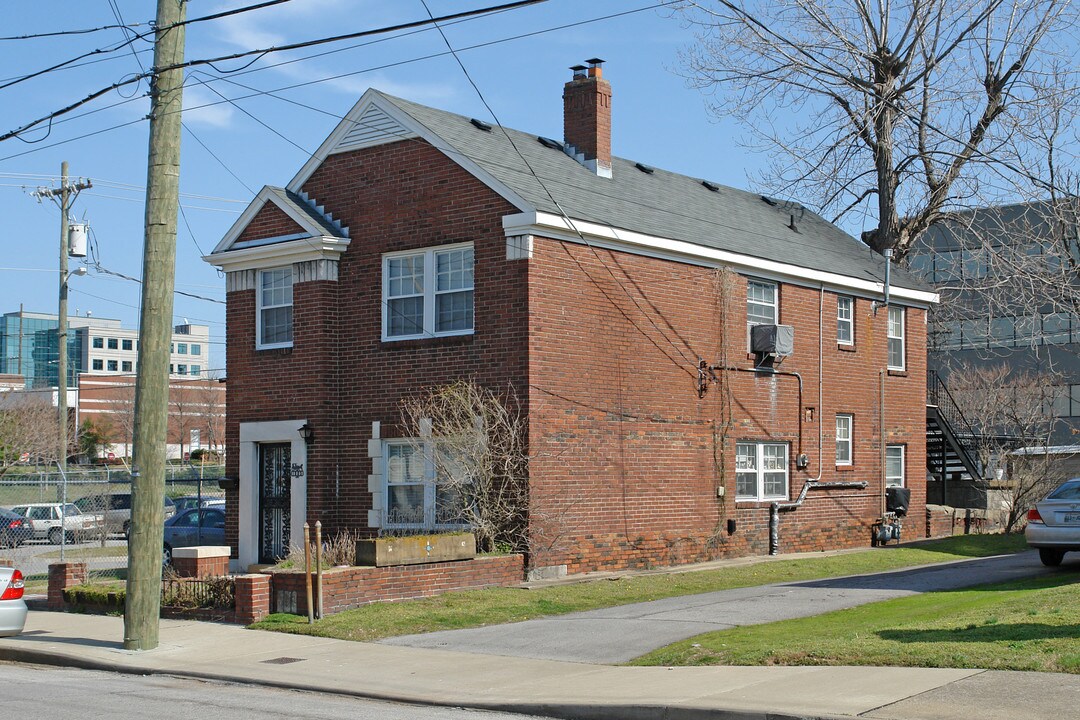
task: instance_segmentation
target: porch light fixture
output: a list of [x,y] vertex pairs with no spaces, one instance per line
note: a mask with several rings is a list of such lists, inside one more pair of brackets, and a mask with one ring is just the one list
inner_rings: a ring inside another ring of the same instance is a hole
[[309,445],[312,444],[314,437],[314,430],[306,421],[305,424],[298,429],[299,433],[305,443]]

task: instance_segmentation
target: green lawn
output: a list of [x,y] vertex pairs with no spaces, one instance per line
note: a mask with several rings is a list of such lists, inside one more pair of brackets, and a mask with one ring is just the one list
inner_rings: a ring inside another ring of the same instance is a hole
[[659,649],[632,662],[636,665],[857,665],[992,669],[1080,673],[1080,597],[1075,584],[1080,577],[1076,571],[1065,570],[1050,576],[948,592],[939,592],[865,605],[823,615],[705,634]]
[[305,616],[274,614],[252,627],[262,629],[362,641],[407,634],[499,624],[672,597],[749,586],[868,573],[937,562],[1010,553],[1026,549],[1022,535],[968,535],[900,547],[882,548],[826,557],[773,560],[703,571],[639,575],[528,590],[503,588],[456,592],[419,600],[373,604],[333,615],[309,625]]

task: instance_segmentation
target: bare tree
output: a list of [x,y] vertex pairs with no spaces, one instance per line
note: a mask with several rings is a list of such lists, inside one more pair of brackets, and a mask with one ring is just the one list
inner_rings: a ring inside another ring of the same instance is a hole
[[0,394],[0,477],[20,463],[29,462],[49,464],[58,459],[56,430],[58,421],[57,410],[51,403],[32,394],[12,392]]
[[1056,385],[1057,378],[1053,375],[1014,371],[1006,364],[977,367],[965,363],[949,374],[952,395],[966,416],[978,425],[977,450],[981,466],[989,470],[992,477],[997,469],[1002,477],[999,489],[1003,491],[1005,532],[1011,532],[1018,528],[1028,509],[1064,478],[1056,468],[1053,456],[1048,452],[1054,421],[1052,397],[1048,397],[1048,389]]
[[1044,197],[1061,184],[1042,160],[1052,140],[1061,154],[1063,141],[1074,150],[1078,139],[1068,133],[1068,119],[1077,105],[1075,9],[1068,0],[779,0],[755,3],[752,8],[738,0],[686,0],[679,15],[697,31],[698,43],[683,55],[688,77],[698,88],[713,90],[712,111],[745,121],[751,132],[772,156],[771,166],[759,179],[773,193],[798,197],[835,220],[871,215],[876,226],[864,232],[864,240],[877,251],[892,247],[901,259],[916,238],[951,211],[1033,196],[1033,189]]
[[406,434],[412,437],[417,452],[421,452],[434,467],[436,524],[467,524],[475,533],[481,550],[493,550],[501,546],[518,551],[529,551],[529,541],[527,515],[529,510],[527,420],[519,408],[512,392],[503,397],[470,381],[459,381],[448,385],[433,388],[417,396],[405,399],[401,405],[401,417]]

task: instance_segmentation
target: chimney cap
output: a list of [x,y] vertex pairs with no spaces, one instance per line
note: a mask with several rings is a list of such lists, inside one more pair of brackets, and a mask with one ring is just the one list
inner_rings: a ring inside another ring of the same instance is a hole
[[577,64],[578,65],[570,66],[569,69],[570,69],[576,73],[579,72],[583,71],[587,68],[586,67],[585,65]]
[[603,59],[597,58],[593,58],[585,61],[591,67],[595,67],[601,65],[605,62]]

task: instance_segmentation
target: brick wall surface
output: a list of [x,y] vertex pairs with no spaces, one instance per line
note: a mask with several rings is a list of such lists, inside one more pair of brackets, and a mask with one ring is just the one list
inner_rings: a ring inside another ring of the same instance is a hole
[[[403,566],[334,568],[323,573],[323,613],[328,615],[374,602],[411,599],[434,596],[451,591],[520,584],[523,578],[523,559],[521,555],[481,557],[469,560]],[[295,613],[307,614],[305,577],[303,572],[274,572],[272,576],[272,593],[276,598],[282,592],[295,601]],[[318,599],[315,575],[312,574],[313,602],[317,607]],[[294,609],[291,601],[288,608],[274,608],[275,612]]]
[[[351,244],[340,260],[339,282],[305,282],[294,286],[294,343],[292,349],[255,351],[255,294],[252,290],[229,293],[227,313],[229,387],[226,446],[238,448],[240,423],[305,417],[314,429],[317,439],[308,452],[308,521],[321,520],[326,536],[346,527],[368,533],[367,512],[372,506],[367,480],[373,465],[366,451],[373,420],[383,423],[383,437],[394,437],[400,400],[405,394],[459,378],[471,378],[493,388],[518,392],[527,385],[525,347],[525,262],[506,262],[501,217],[515,209],[429,144],[419,141],[408,141],[330,156],[303,187],[310,197],[350,228]],[[382,342],[381,268],[383,252],[473,241],[475,256],[475,334],[458,337]],[[228,514],[225,543],[237,548],[237,515]],[[238,476],[238,452],[228,453],[227,476]],[[237,493],[228,493],[228,507],[236,507]]]
[[[697,360],[747,369],[745,279],[694,266],[537,237],[533,259],[507,261],[501,218],[516,209],[424,141],[410,140],[330,156],[305,184],[304,191],[350,228],[351,244],[340,260],[339,282],[306,282],[294,286],[294,347],[282,350],[255,351],[255,291],[228,294],[228,476],[237,477],[239,423],[304,417],[312,424],[317,438],[308,455],[308,522],[322,521],[326,535],[346,527],[373,534],[366,521],[372,502],[366,479],[374,470],[366,449],[373,420],[382,422],[382,438],[397,437],[398,404],[406,394],[463,377],[517,393],[530,418],[531,474],[530,526],[537,551],[530,565],[566,564],[572,572],[682,563],[726,555],[767,553],[769,503],[735,501],[735,442],[771,440],[790,443],[790,500],[808,479],[868,481],[868,489],[814,490],[800,509],[781,514],[781,552],[870,545],[870,524],[881,514],[881,438],[904,446],[912,519],[925,513],[925,327],[923,310],[906,312],[907,367],[904,373],[886,373],[886,313],[871,314],[870,299],[855,302],[855,345],[844,349],[835,343],[836,294],[783,282],[780,291],[780,322],[795,327],[795,352],[778,369],[802,375],[802,398],[796,377],[721,370],[703,400],[697,394]],[[381,261],[383,253],[469,241],[475,245],[475,334],[461,337],[381,342]],[[834,464],[836,413],[854,415],[854,463],[847,469]],[[237,515],[229,512],[225,543],[237,547]],[[285,229],[268,215],[263,230],[271,236]],[[799,449],[811,459],[807,470],[794,469]]]
[[[808,479],[868,481],[868,489],[812,490],[802,508],[781,514],[780,552],[869,545],[871,523],[881,513],[881,387],[884,382],[887,443],[906,445],[906,481],[912,489],[912,516],[922,517],[925,479],[925,364],[923,311],[909,310],[906,320],[908,352],[906,373],[886,374],[885,312],[872,316],[868,299],[855,301],[856,341],[852,350],[836,345],[836,294],[788,284],[780,286],[780,322],[795,327],[795,352],[778,370],[802,375],[802,398],[794,376],[719,370],[704,399],[695,392],[697,358],[720,365],[751,369],[746,342],[746,278],[706,269],[538,238],[530,265],[530,395],[534,530],[548,531],[551,548],[536,564],[567,564],[571,571],[684,563],[724,555],[767,553],[769,503],[735,501],[735,445],[738,440],[790,442],[790,499]],[[850,468],[835,465],[835,414],[854,414],[854,458]],[[805,472],[793,467],[800,448],[811,460]],[[823,376],[819,371],[819,309],[820,315]],[[735,532],[729,533],[727,520],[735,520]]]
[[204,578],[225,576],[229,574],[229,556],[213,557],[190,558],[174,557],[172,563],[174,569],[179,577]]
[[83,562],[71,562],[67,563],[54,563],[49,566],[47,598],[47,604],[50,609],[62,609],[67,606],[63,596],[63,591],[67,588],[86,583],[88,575],[88,565]]

